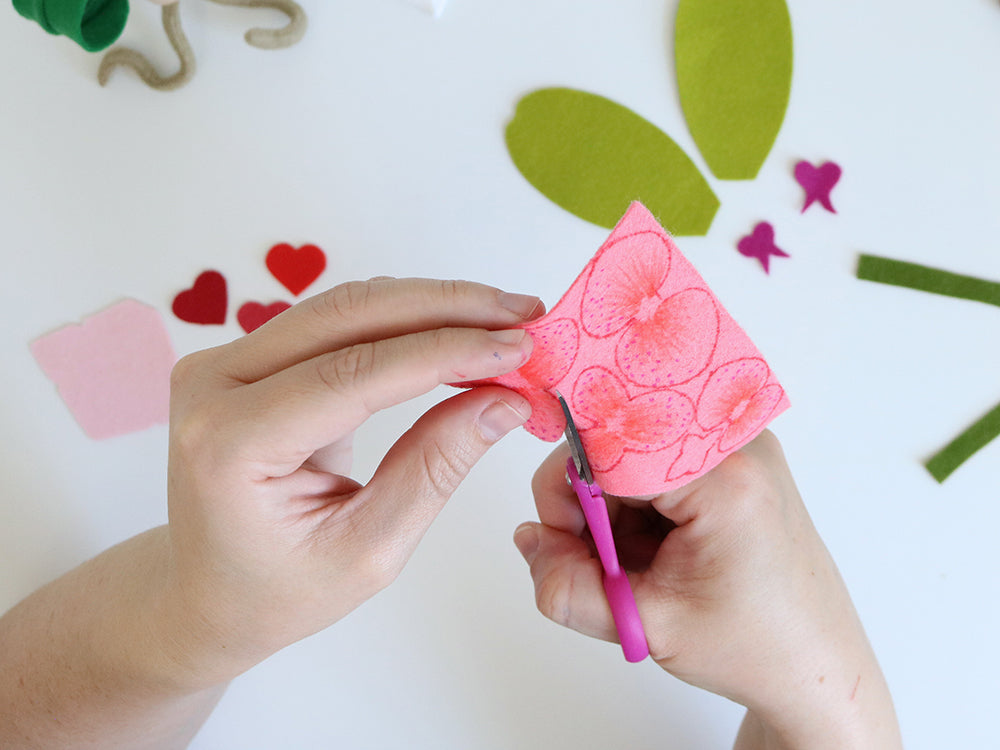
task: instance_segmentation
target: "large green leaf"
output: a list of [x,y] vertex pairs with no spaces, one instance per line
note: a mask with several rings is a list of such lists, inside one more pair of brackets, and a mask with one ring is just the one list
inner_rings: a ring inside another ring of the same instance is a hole
[[507,146],[517,167],[533,185],[555,203],[583,219],[612,229],[633,200],[641,200],[668,230],[676,235],[706,235],[720,202],[693,162],[667,134],[627,108],[595,94],[566,88],[546,88],[531,93],[522,98],[506,131]]
[[792,27],[785,0],[680,0],[675,23],[675,57],[681,104],[691,133],[713,174],[720,179],[751,179],[755,177],[771,149],[782,124],[790,95],[793,61]]

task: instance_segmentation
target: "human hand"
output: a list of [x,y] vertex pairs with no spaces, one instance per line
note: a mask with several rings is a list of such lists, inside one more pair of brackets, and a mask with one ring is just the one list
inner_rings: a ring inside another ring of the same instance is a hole
[[342,285],[299,304],[252,333],[229,344],[187,356],[173,370],[169,464],[170,606],[163,609],[188,635],[176,661],[191,668],[191,679],[209,683],[226,681],[277,650],[338,620],[393,580],[444,503],[491,444],[526,420],[531,408],[520,395],[497,387],[461,392],[432,408],[392,446],[369,482],[364,486],[348,477],[351,433],[375,412],[426,393],[440,384],[491,377],[516,369],[530,356],[531,338],[521,330],[507,330],[544,312],[537,298],[502,293],[493,288],[465,282],[381,279]]
[[[841,577],[808,516],[774,436],[767,431],[710,472],[680,489],[646,500],[608,498],[620,558],[630,577],[652,657],[663,669],[692,684],[730,698],[750,709],[736,746],[794,748],[899,748],[898,727],[885,681]],[[531,567],[539,610],[555,621],[596,638],[618,640],[602,583],[602,570],[586,531],[582,510],[564,475],[568,450],[564,445],[544,461],[532,485],[541,523],[522,524],[514,539]]]

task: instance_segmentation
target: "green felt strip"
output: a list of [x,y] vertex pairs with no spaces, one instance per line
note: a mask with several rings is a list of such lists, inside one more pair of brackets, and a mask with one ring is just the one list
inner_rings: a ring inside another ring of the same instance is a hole
[[24,17],[35,21],[50,33],[67,36],[86,50],[92,52],[103,50],[117,40],[126,25],[129,9],[128,0],[13,0],[14,7]]
[[913,263],[871,255],[861,254],[856,276],[861,279],[981,302],[1000,306],[1000,283],[954,273]]
[[771,149],[783,122],[790,94],[793,63],[793,43],[791,21],[785,0],[681,0],[677,11],[675,27],[675,58],[681,104],[691,134],[715,176],[721,179],[751,179],[755,177]]
[[942,482],[967,460],[993,440],[1000,436],[1000,403],[988,413],[950,443],[925,464],[927,468],[938,482]]
[[720,202],[693,162],[668,135],[624,106],[592,93],[565,88],[548,88],[532,92],[521,99],[506,132],[506,142],[513,161],[526,179],[551,200],[579,217],[604,227],[613,228],[634,200],[642,201],[673,235],[706,235]]

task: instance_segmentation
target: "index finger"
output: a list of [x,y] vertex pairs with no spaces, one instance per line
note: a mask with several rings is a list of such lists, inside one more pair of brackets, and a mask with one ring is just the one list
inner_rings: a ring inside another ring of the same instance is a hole
[[401,279],[381,278],[345,283],[303,301],[274,318],[248,335],[220,348],[220,367],[226,376],[243,383],[252,383],[325,353],[417,332],[446,328],[479,328],[494,330],[516,327],[544,312],[544,304],[535,296],[508,293],[494,287],[467,281],[448,281],[416,278]]
[[265,469],[266,476],[281,476],[292,471],[317,450],[352,432],[375,412],[423,395],[441,384],[472,378],[494,377],[517,368],[526,361],[532,349],[532,339],[523,329],[494,332],[469,328],[449,328],[415,333],[328,353],[286,369],[260,381],[225,392],[219,407],[224,411],[215,421],[230,433],[220,442]]

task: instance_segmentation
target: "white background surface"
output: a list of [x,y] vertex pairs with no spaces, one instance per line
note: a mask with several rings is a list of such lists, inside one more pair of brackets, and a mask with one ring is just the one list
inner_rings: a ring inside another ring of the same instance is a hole
[[[521,94],[549,84],[582,87],[625,104],[666,130],[704,168],[682,119],[673,76],[671,32],[676,0],[452,0],[439,20],[400,0],[302,0],[312,22],[304,42],[288,51],[262,52],[244,45],[244,28],[280,17],[182,0],[185,27],[198,56],[198,77],[179,93],[154,93],[123,71],[103,90],[94,82],[98,59],[20,19],[7,4],[0,15],[0,225],[2,229],[0,410],[6,434],[0,459],[0,609],[108,545],[165,520],[165,427],[98,443],[85,437],[28,353],[29,340],[129,296],[160,308],[180,354],[239,336],[234,313],[243,300],[289,299],[262,264],[270,244],[316,242],[331,259],[321,285],[380,274],[470,278],[555,301],[608,233],[554,207],[518,174],[504,149],[503,128]],[[788,117],[758,181],[713,184],[723,204],[708,237],[681,239],[681,247],[763,351],[789,391],[794,407],[774,423],[818,527],[841,566],[892,687],[910,749],[995,747],[1000,608],[997,602],[1000,442],[993,443],[939,487],[920,463],[1000,400],[1000,311],[988,306],[862,282],[854,277],[857,254],[866,251],[1000,280],[1000,6],[988,0],[847,0],[833,4],[791,0],[797,65]],[[674,680],[649,663],[628,666],[617,648],[562,630],[535,612],[528,572],[509,538],[518,522],[534,517],[528,480],[549,447],[518,431],[484,459],[439,519],[398,583],[327,632],[283,651],[236,682],[193,746],[198,749],[314,748],[724,748],[730,744],[742,710]],[[230,321],[224,329],[186,325],[169,315],[170,299],[205,268],[219,268],[230,280]],[[359,436],[357,478],[367,478],[386,446],[441,393],[374,418]],[[804,214],[791,167],[799,158],[843,164],[834,217],[816,206]],[[775,259],[770,278],[734,247],[758,220],[771,220],[791,260]],[[165,68],[175,64],[151,4],[135,2],[124,40],[150,51]]]

